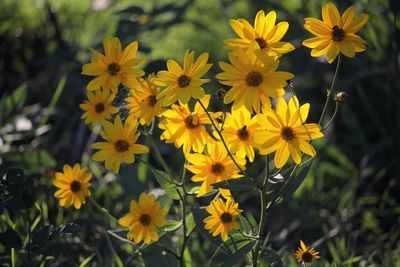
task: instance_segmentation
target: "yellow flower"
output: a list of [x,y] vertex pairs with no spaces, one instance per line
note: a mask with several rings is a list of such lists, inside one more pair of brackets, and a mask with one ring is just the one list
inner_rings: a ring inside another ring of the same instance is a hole
[[[158,125],[160,129],[164,130],[160,137],[161,140],[166,140],[167,143],[174,143],[177,148],[183,147],[183,154],[188,155],[191,149],[196,152],[201,153],[203,152],[205,144],[209,138],[205,125],[212,123],[198,102],[196,104],[192,113],[187,104],[173,105],[172,104],[171,109],[166,110],[162,115],[164,118]],[[206,95],[201,101],[207,109],[210,99],[210,95]],[[216,119],[222,115],[221,111],[215,113],[209,112],[212,118]]]
[[240,229],[240,224],[236,221],[236,217],[243,211],[238,208],[238,203],[236,203],[229,197],[225,203],[220,197],[216,200],[212,201],[206,210],[211,215],[204,219],[205,227],[213,236],[221,235],[221,239],[225,242],[228,238],[228,234],[233,230]]
[[95,90],[97,91],[87,93],[87,99],[84,103],[80,104],[80,109],[87,111],[80,117],[85,120],[85,124],[89,124],[93,127],[98,123],[103,124],[107,120],[111,119],[111,116],[120,110],[116,107],[112,107],[112,103],[115,97],[115,94],[111,93],[107,90]]
[[209,53],[202,53],[199,58],[194,62],[194,51],[190,52],[187,50],[184,56],[184,64],[183,69],[175,60],[168,60],[167,65],[168,71],[158,71],[158,79],[155,80],[155,83],[160,86],[167,86],[158,96],[158,100],[162,98],[163,105],[168,106],[174,103],[178,100],[184,104],[188,103],[190,98],[199,99],[205,96],[204,88],[200,87],[210,79],[201,79],[207,72],[211,68],[212,64],[207,64]]
[[239,37],[236,39],[228,39],[224,42],[226,47],[230,49],[237,47],[248,48],[252,42],[256,42],[261,50],[272,55],[280,55],[294,50],[294,46],[289,43],[280,41],[288,30],[289,24],[286,22],[281,22],[276,25],[275,24],[277,16],[275,11],[272,11],[265,15],[264,11],[260,10],[255,17],[254,28],[249,24],[249,22],[243,19],[233,19],[229,21],[232,28]]
[[147,195],[144,193],[142,193],[139,198],[139,202],[132,200],[130,206],[130,211],[121,218],[119,220],[119,224],[130,229],[127,236],[129,240],[134,240],[135,243],[139,243],[143,240],[147,245],[152,241],[157,241],[159,237],[157,231],[157,227],[160,227],[166,224],[165,217],[168,211],[160,208],[160,203],[155,200],[155,196],[153,194]]
[[292,96],[288,104],[281,96],[277,102],[276,111],[271,109],[265,114],[261,114],[257,115],[260,123],[266,130],[264,133],[256,135],[254,139],[257,144],[262,144],[260,147],[260,154],[269,154],[276,151],[274,160],[276,168],[281,168],[287,161],[290,154],[296,164],[301,164],[301,152],[313,157],[317,154],[312,145],[310,145],[308,141],[323,137],[320,125],[313,123],[305,124],[308,114],[310,105],[308,103],[303,105],[300,108],[297,96]]
[[[204,195],[211,191],[213,187],[212,184],[231,179],[241,178],[241,175],[237,167],[228,154],[222,142],[210,141],[207,145],[207,154],[194,153],[185,156],[190,165],[186,167],[189,171],[193,173],[192,181],[197,182],[202,182],[202,184],[197,195],[199,197]],[[243,158],[233,155],[234,159],[243,170],[246,162]]]
[[322,8],[322,17],[323,21],[315,18],[305,18],[305,29],[317,36],[303,41],[303,45],[311,49],[312,47],[311,56],[316,57],[326,55],[328,63],[332,63],[340,52],[346,56],[352,58],[355,56],[355,52],[363,52],[366,48],[366,41],[357,35],[355,34],[368,22],[369,16],[366,14],[362,14],[357,18],[355,18],[355,7],[353,6],[349,7],[341,17],[335,5],[331,3],[327,3]]
[[253,140],[253,136],[254,136],[260,133],[264,133],[264,130],[258,122],[257,116],[251,117],[251,113],[244,107],[236,110],[232,110],[232,113],[226,113],[226,120],[223,129],[222,134],[225,140],[229,145],[230,151],[234,153],[243,158],[247,156],[250,162],[253,162],[255,155],[253,147],[257,146],[256,145]]
[[87,168],[81,168],[78,163],[73,166],[73,168],[69,165],[63,165],[63,172],[57,172],[53,181],[53,185],[59,188],[54,194],[55,197],[59,199],[59,205],[66,208],[70,207],[72,204],[76,209],[80,209],[81,205],[85,203],[85,197],[92,195],[90,194],[89,187],[91,186],[90,181],[92,177],[92,174],[88,172]]
[[141,70],[136,69],[136,66],[143,63],[144,59],[135,57],[138,47],[138,42],[131,42],[121,53],[121,45],[118,38],[109,38],[105,37],[103,43],[105,53],[104,55],[92,48],[94,55],[90,63],[85,64],[83,67],[82,74],[97,77],[91,80],[87,86],[87,90],[96,90],[101,87],[105,90],[116,90],[120,83],[128,87],[138,77],[142,76],[145,73]]
[[126,105],[129,111],[128,121],[135,120],[139,119],[140,124],[144,125],[145,124],[149,126],[152,122],[156,115],[158,116],[165,110],[157,99],[157,97],[160,91],[158,87],[153,83],[155,77],[150,74],[146,80],[141,79],[136,82],[134,86],[130,89],[130,93],[131,97],[126,98],[127,105]]
[[233,102],[233,109],[237,109],[244,105],[251,112],[253,108],[256,113],[260,113],[261,105],[271,106],[269,97],[283,96],[285,92],[283,87],[287,85],[287,80],[291,79],[295,76],[288,72],[276,71],[279,63],[278,59],[261,53],[260,49],[256,50],[253,44],[247,51],[243,49],[237,49],[229,53],[229,59],[231,63],[219,62],[220,67],[224,72],[220,73],[216,76],[221,83],[233,87],[225,94],[224,103],[227,104]]
[[307,265],[307,264],[315,261],[321,258],[318,254],[320,253],[316,251],[315,250],[315,249],[311,247],[307,247],[301,239],[300,242],[300,246],[296,252],[295,255],[298,261],[302,263],[302,265]]
[[100,136],[107,142],[97,142],[92,144],[92,148],[101,150],[92,155],[92,159],[95,161],[105,161],[105,166],[107,170],[113,170],[115,174],[119,172],[121,162],[123,161],[128,164],[135,162],[135,154],[147,153],[149,151],[147,147],[140,144],[135,144],[140,134],[136,130],[138,125],[136,121],[128,124],[128,123],[123,124],[121,119],[118,115],[113,123],[106,121],[103,125],[103,129]]

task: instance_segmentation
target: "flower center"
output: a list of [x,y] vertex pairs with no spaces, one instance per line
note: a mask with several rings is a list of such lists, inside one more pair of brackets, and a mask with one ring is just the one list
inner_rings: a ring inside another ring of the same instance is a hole
[[123,152],[128,151],[129,147],[129,143],[127,141],[123,140],[119,140],[115,143],[115,147],[116,151],[121,152]]
[[342,41],[344,39],[345,35],[345,34],[344,30],[338,27],[339,26],[334,26],[332,29],[332,39],[335,41]]
[[70,187],[71,191],[75,193],[79,192],[81,188],[81,183],[78,181],[75,180],[71,182]]
[[190,115],[186,117],[184,121],[187,128],[189,129],[193,129],[198,127],[199,125],[198,121],[198,117],[193,115]]
[[256,71],[251,71],[246,77],[246,79],[245,79],[248,86],[252,87],[256,87],[260,85],[263,81],[263,76],[260,72]]
[[120,70],[121,69],[119,64],[117,63],[112,63],[108,65],[108,70],[109,74],[114,76],[117,75]]
[[142,214],[139,218],[139,222],[143,225],[146,226],[150,225],[151,221],[151,217],[150,216],[146,214]]
[[157,103],[157,97],[154,95],[150,95],[147,99],[149,107],[150,105],[151,107],[156,105]]
[[303,253],[301,257],[302,258],[303,262],[307,263],[312,262],[313,258],[312,254],[308,251],[307,251],[303,252]]
[[257,42],[260,49],[265,49],[263,48],[267,47],[267,43],[263,38],[259,37],[260,38],[256,38],[255,41]]
[[178,85],[182,88],[186,87],[190,84],[191,80],[191,79],[188,75],[184,74],[182,75],[178,78]]
[[286,127],[281,130],[281,135],[283,139],[288,141],[294,138],[294,136],[295,136],[293,131],[290,127]]
[[220,218],[223,224],[224,223],[228,223],[232,222],[233,218],[233,217],[230,213],[226,212],[222,214]]
[[246,125],[244,126],[240,129],[239,129],[237,133],[239,138],[242,140],[247,140],[249,136],[249,134],[247,130],[247,126]]
[[219,174],[223,173],[224,169],[225,169],[224,165],[220,163],[216,163],[214,164],[213,164],[211,168],[211,172],[215,174]]
[[105,107],[103,103],[98,103],[95,105],[95,109],[96,113],[100,114],[101,113],[105,110]]

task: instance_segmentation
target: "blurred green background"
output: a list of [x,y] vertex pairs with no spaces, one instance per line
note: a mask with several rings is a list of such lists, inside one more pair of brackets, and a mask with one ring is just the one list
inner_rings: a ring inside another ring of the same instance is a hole
[[[118,36],[124,46],[133,40],[139,40],[139,52],[148,60],[144,70],[149,73],[165,68],[165,60],[171,58],[181,60],[186,49],[194,49],[197,55],[207,50],[214,65],[209,74],[210,78],[220,71],[216,62],[227,59],[227,52],[223,48],[223,40],[235,36],[229,25],[230,18],[246,18],[252,23],[257,10],[277,10],[279,21],[287,21],[291,24],[284,39],[294,44],[297,49],[283,58],[279,69],[292,72],[297,76],[292,82],[301,102],[311,102],[310,123],[318,120],[335,67],[320,59],[311,58],[309,49],[301,46],[301,41],[311,36],[303,29],[303,19],[310,16],[319,18],[323,1],[311,0],[212,0],[5,0],[1,0],[0,6],[0,176],[11,168],[21,168],[34,185],[20,189],[35,201],[28,213],[23,209],[0,209],[0,233],[11,227],[22,240],[13,247],[24,249],[15,250],[17,266],[24,266],[30,256],[32,266],[78,266],[82,263],[92,266],[132,266],[145,263],[151,266],[176,266],[175,262],[155,247],[144,250],[141,254],[135,253],[135,247],[107,234],[105,230],[119,227],[111,224],[88,203],[80,211],[58,208],[51,182],[55,171],[60,170],[63,164],[88,163],[95,176],[92,190],[96,199],[118,218],[126,211],[130,200],[138,197],[139,193],[159,185],[144,165],[125,166],[118,176],[105,172],[102,166],[91,162],[89,145],[96,138],[80,118],[82,112],[78,105],[85,100],[85,87],[90,78],[80,75],[82,65],[90,60],[90,47],[102,50],[101,43],[104,36]],[[344,58],[335,89],[349,93],[349,101],[341,107],[337,118],[323,140],[315,143],[318,148],[318,157],[302,186],[269,213],[267,218],[268,246],[277,252],[285,266],[295,266],[294,252],[300,239],[319,250],[322,260],[315,266],[400,266],[400,140],[400,89],[399,50],[400,40],[399,1],[380,0],[342,1],[336,3],[341,11],[354,3],[359,12],[369,13],[370,21],[360,34],[370,45],[367,51],[356,55],[354,59]],[[217,247],[196,232],[189,242],[193,266],[205,266]],[[258,198],[254,193],[238,195],[238,200],[246,215],[258,221]],[[173,146],[160,143],[161,150],[176,171],[180,170],[184,161],[180,151],[177,157]],[[0,262],[4,267],[11,263],[12,252],[6,243],[13,238],[0,234]],[[37,236],[31,256],[27,251],[27,216],[30,216],[32,232],[37,235],[45,235],[45,241]],[[263,159],[257,158],[252,168],[254,175],[263,168]],[[222,86],[214,79],[207,87],[208,92],[213,93]],[[163,240],[166,244],[177,242],[176,237],[168,234]],[[77,223],[63,228],[50,228],[46,225],[58,226],[68,222]],[[212,109],[221,109],[220,103],[214,101]],[[328,111],[327,122],[334,109],[331,104]],[[165,197],[162,203],[172,205]],[[171,207],[172,218],[177,211]]]

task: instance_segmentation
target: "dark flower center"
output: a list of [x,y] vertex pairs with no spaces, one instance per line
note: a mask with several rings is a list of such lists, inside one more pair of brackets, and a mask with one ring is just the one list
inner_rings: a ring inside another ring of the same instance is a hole
[[143,225],[146,226],[150,225],[151,221],[151,217],[150,216],[146,214],[142,214],[139,218],[139,222]]
[[339,26],[334,26],[332,29],[332,39],[335,41],[342,41],[344,39],[345,35],[345,34],[344,30],[338,27]]
[[75,180],[71,182],[70,187],[71,191],[75,193],[79,192],[81,188],[81,183],[78,181]]
[[119,64],[117,63],[112,63],[108,65],[108,70],[109,74],[114,76],[117,75],[120,70],[121,69]]
[[105,109],[105,107],[103,103],[98,103],[95,105],[95,109],[96,113],[100,113],[99,114],[103,112]]
[[184,121],[187,128],[189,129],[193,129],[198,127],[199,126],[198,122],[195,122],[193,121],[194,119],[193,115],[188,115],[190,116],[186,117]]
[[263,76],[260,72],[256,71],[251,71],[246,77],[246,79],[245,79],[248,86],[252,87],[256,87],[260,85],[263,81]]
[[182,88],[186,87],[190,84],[191,80],[191,79],[188,75],[184,74],[182,75],[178,78],[178,85]]
[[123,152],[128,151],[129,147],[129,143],[127,141],[123,140],[119,140],[115,143],[115,147],[116,151],[121,152]]
[[303,262],[308,263],[312,262],[313,260],[313,255],[308,251],[304,251],[302,255],[301,256]]
[[249,136],[249,134],[247,130],[247,126],[246,125],[244,126],[240,129],[239,129],[237,133],[239,138],[243,140],[247,140]]
[[264,39],[259,37],[260,38],[256,38],[255,41],[257,42],[260,49],[265,49],[263,48],[267,47],[267,43]]
[[281,134],[281,135],[283,139],[288,141],[294,138],[294,134],[293,130],[289,127],[286,127],[282,129]]
[[147,99],[149,107],[150,106],[155,106],[157,103],[157,97],[154,95],[150,95]]
[[216,163],[212,165],[211,169],[212,173],[216,174],[220,174],[223,173],[223,172],[225,169],[224,165],[220,163]]
[[222,214],[220,218],[223,223],[228,223],[232,222],[233,218],[233,217],[230,213],[226,212]]

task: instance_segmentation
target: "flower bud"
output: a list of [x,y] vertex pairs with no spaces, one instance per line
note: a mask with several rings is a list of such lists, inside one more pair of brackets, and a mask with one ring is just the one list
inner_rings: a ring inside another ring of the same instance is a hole
[[334,101],[335,101],[340,104],[341,104],[345,103],[348,99],[348,94],[345,92],[339,92],[337,93],[336,93],[334,97]]
[[226,90],[222,89],[219,89],[216,93],[219,100],[223,101],[224,98],[226,94]]

